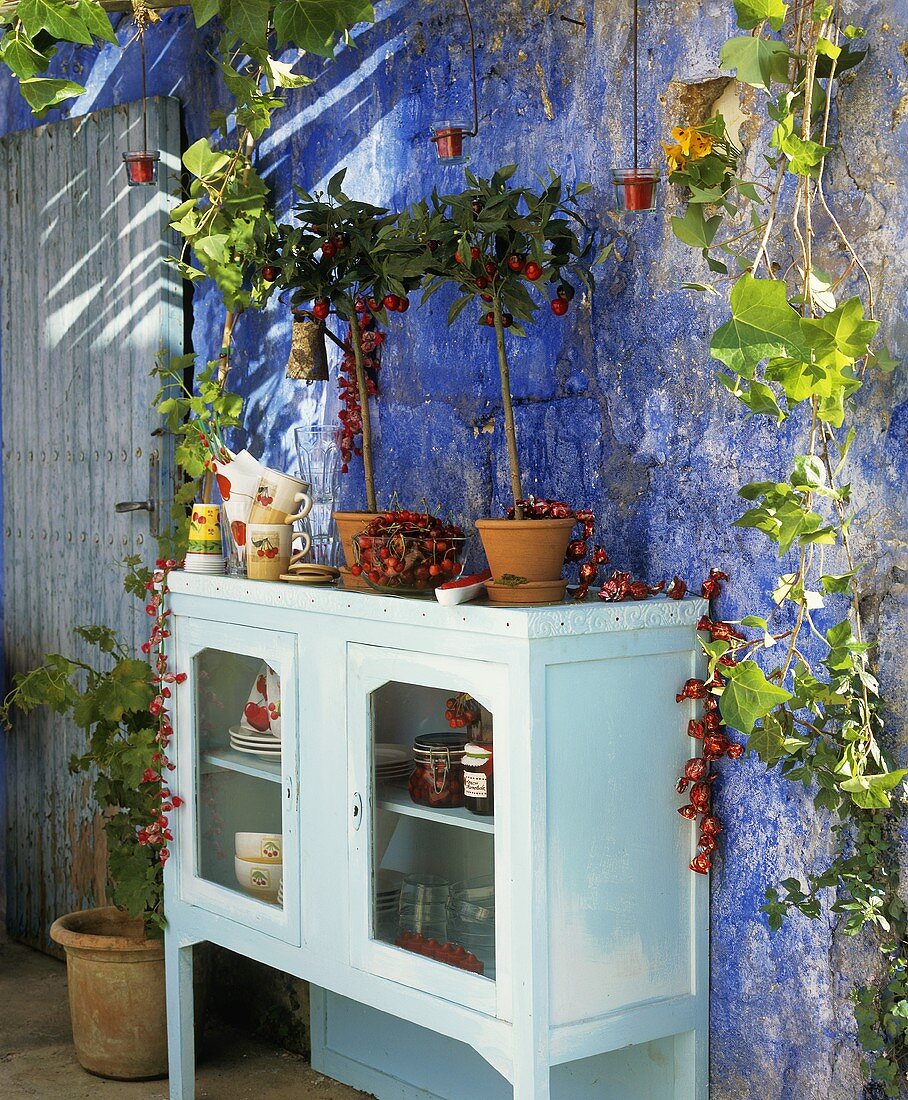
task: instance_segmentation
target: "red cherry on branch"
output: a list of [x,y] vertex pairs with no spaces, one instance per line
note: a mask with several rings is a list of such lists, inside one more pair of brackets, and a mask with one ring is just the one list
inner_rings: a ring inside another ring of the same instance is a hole
[[266,265],[262,271],[262,275],[265,280],[269,282],[274,282],[279,276],[279,269],[273,265]]
[[494,314],[491,310],[485,314],[482,323],[490,327],[494,326]]
[[502,313],[502,327],[507,328],[511,327],[513,323],[513,316],[509,313]]
[[400,300],[398,296],[394,294],[386,294],[383,299],[383,304],[386,309],[392,311],[397,311]]
[[472,246],[470,250],[471,258],[472,261],[479,261],[481,254],[481,250],[476,246]]
[[515,273],[519,273],[524,270],[525,264],[525,258],[519,255],[515,254],[510,256],[507,262],[510,270]]
[[484,266],[485,271],[489,278],[494,278],[497,273],[498,269],[497,265],[491,261],[486,261]]
[[484,290],[489,284],[489,279],[484,276],[480,276],[475,280],[475,284],[480,290]]
[[408,311],[410,304],[409,298],[405,297],[401,297],[398,302],[397,311],[402,313]]
[[330,312],[330,305],[328,299],[322,298],[316,301],[312,310],[313,315],[319,320],[325,320],[328,316]]
[[537,281],[542,274],[542,269],[539,264],[532,261],[525,265],[524,273],[527,279],[531,281]]
[[566,298],[557,297],[550,302],[552,312],[557,316],[562,316],[566,314],[570,305]]
[[322,255],[326,258],[332,258],[336,255],[337,249],[335,244],[329,240],[322,243]]

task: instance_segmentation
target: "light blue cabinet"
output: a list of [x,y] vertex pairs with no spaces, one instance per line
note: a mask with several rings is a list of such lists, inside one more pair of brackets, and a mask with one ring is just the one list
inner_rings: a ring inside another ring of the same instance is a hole
[[[473,605],[447,609],[429,601],[174,574],[172,660],[190,678],[176,691],[173,789],[187,800],[175,819],[174,855],[167,867],[168,1017],[171,1047],[171,1100],[192,1100],[192,945],[208,940],[306,979],[312,984],[313,1066],[381,1098],[460,1100],[705,1100],[707,1093],[708,977],[708,884],[686,868],[695,848],[694,830],[677,813],[673,786],[692,750],[685,731],[692,704],[676,705],[673,694],[701,666],[694,627],[706,604],[698,600],[507,609]],[[447,730],[445,700],[462,691],[475,698],[494,741],[494,816],[443,805],[449,759],[432,756],[432,805],[412,801],[403,772],[415,737]],[[472,945],[477,973],[394,945],[400,933],[417,923],[441,940]],[[235,861],[236,833],[276,838],[282,863]],[[272,729],[256,695],[256,683],[270,695]]]

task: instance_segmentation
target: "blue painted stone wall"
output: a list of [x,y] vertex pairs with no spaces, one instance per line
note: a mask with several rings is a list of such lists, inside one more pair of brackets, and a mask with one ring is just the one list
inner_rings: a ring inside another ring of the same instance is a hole
[[[715,564],[734,577],[720,610],[728,618],[765,607],[779,567],[760,538],[728,526],[739,510],[735,489],[745,481],[782,474],[804,438],[797,418],[780,435],[758,420],[749,420],[714,379],[707,338],[720,315],[679,284],[703,276],[698,260],[672,238],[667,216],[678,200],[669,194],[664,213],[622,224],[621,263],[610,259],[597,273],[599,286],[561,321],[544,309],[529,339],[513,342],[513,378],[526,490],[594,506],[612,560],[654,580],[677,573],[694,581]],[[876,966],[868,944],[831,934],[831,920],[796,921],[772,937],[759,913],[765,887],[822,860],[829,842],[825,824],[812,813],[810,798],[749,759],[727,770],[716,797],[728,831],[713,879],[712,1096],[718,1100],[852,1100],[863,1093],[848,989]],[[259,165],[284,213],[296,182],[313,189],[346,164],[348,192],[392,207],[461,184],[460,169],[437,167],[426,137],[431,121],[469,110],[469,68],[465,29],[458,0],[380,2],[377,21],[330,65],[309,61],[316,85],[295,93],[259,152]],[[613,229],[608,172],[630,156],[630,4],[613,0],[567,6],[555,0],[473,0],[483,110],[472,166],[479,174],[516,160],[521,183],[552,165],[570,182],[593,181],[587,216],[606,233]],[[500,510],[507,498],[497,378],[489,332],[475,327],[467,311],[449,332],[442,297],[391,322],[376,413],[379,496],[439,503],[465,520]],[[850,16],[869,27],[870,56],[840,98],[849,156],[834,158],[827,188],[877,277],[886,272],[878,309],[896,359],[908,356],[905,195],[899,184],[908,164],[908,32],[904,0],[881,0]],[[899,506],[905,471],[906,397],[903,373],[865,386],[862,440],[855,446],[850,477],[861,508],[855,529],[867,570],[868,627],[878,637],[882,686],[894,704],[892,729],[903,731],[904,524]],[[684,84],[717,78],[718,47],[734,28],[726,0],[656,0],[645,8],[641,55],[641,141],[648,161],[673,122]],[[232,382],[248,399],[246,442],[270,462],[293,464],[292,427],[336,409],[332,383],[307,390],[283,379],[290,334],[286,308],[276,303],[242,320]],[[208,110],[223,100],[207,51],[212,38],[175,11],[150,35],[150,90],[181,98],[189,141],[204,133]],[[134,58],[66,51],[59,66],[88,77],[89,89],[74,114],[138,97]],[[213,292],[195,294],[193,340],[202,360],[217,354],[222,318]],[[0,92],[0,133],[33,123],[7,85]],[[361,475],[355,468],[343,484],[347,506],[363,504]],[[743,133],[756,163],[765,136],[745,117]],[[890,746],[904,763],[908,755],[904,733],[893,732]],[[585,28],[559,19],[583,11]]]

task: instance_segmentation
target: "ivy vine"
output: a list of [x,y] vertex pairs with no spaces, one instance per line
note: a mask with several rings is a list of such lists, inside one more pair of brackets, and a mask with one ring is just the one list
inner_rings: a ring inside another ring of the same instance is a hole
[[[815,920],[830,909],[847,935],[875,935],[883,963],[880,980],[860,985],[853,994],[866,1075],[889,1097],[899,1096],[908,1079],[908,920],[899,893],[898,827],[903,810],[905,769],[894,769],[883,748],[884,714],[861,610],[861,571],[851,531],[857,510],[847,478],[848,455],[859,427],[861,388],[870,375],[896,366],[879,341],[873,287],[866,265],[832,209],[823,178],[837,139],[833,123],[841,75],[862,60],[864,29],[845,23],[838,0],[733,0],[741,32],[721,49],[722,64],[760,94],[773,127],[765,172],[750,180],[739,176],[740,157],[719,114],[700,125],[678,126],[664,145],[672,183],[686,188],[687,210],[671,222],[678,238],[701,251],[708,267],[730,290],[731,318],[713,334],[710,351],[722,365],[717,378],[749,411],[778,425],[797,417],[803,453],[793,455],[787,479],[751,482],[739,490],[747,506],[734,524],[764,533],[784,562],[766,615],[747,614],[738,624],[757,634],[726,630],[701,642],[708,658],[708,684],[720,699],[723,719],[748,737],[748,745],[768,767],[810,791],[817,809],[833,814],[834,849],[825,868],[767,889],[764,911],[773,930],[795,911]],[[713,283],[685,284],[707,295],[722,291]],[[825,269],[844,253],[840,270]]]

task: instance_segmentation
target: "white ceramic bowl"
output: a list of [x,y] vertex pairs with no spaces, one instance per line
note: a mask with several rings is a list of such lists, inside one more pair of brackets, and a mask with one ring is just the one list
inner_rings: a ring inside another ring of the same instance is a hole
[[282,863],[282,834],[275,834],[248,832],[236,832],[235,837],[235,855],[245,861],[249,860],[271,865]]
[[235,871],[237,880],[243,889],[267,901],[276,901],[278,890],[282,882],[282,865],[245,860],[235,856]]

